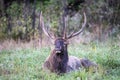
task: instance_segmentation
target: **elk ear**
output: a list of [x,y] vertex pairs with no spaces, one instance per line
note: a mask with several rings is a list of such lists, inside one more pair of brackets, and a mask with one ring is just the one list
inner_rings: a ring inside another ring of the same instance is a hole
[[68,43],[69,45],[69,40],[68,42],[67,40],[63,43],[67,45]]
[[52,39],[51,38],[51,43],[54,44],[55,44],[54,41],[56,40]]

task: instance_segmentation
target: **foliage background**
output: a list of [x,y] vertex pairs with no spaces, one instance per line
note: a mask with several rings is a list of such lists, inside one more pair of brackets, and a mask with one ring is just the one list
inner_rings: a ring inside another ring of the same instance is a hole
[[[61,21],[60,17],[61,18],[63,7],[62,1],[58,0],[33,0],[35,1],[30,0],[18,1],[19,0],[7,1],[1,0],[1,5],[0,9],[1,13],[0,14],[0,40],[9,39],[19,40],[18,39],[25,41],[29,41],[33,39],[43,38],[42,37],[42,31],[40,26],[39,25],[39,14],[41,10],[45,19],[45,23],[46,27],[50,25],[52,26],[50,28],[48,27],[54,34],[60,34],[62,26],[60,22]],[[84,1],[84,2],[78,5],[72,6],[74,7],[70,13],[69,11],[69,15],[71,15],[79,12],[79,16],[74,16],[71,18],[69,18],[68,29],[68,35],[73,29],[77,30],[79,29],[79,25],[81,25],[81,21],[80,23],[81,17],[83,12],[86,12],[87,16],[87,24],[86,33],[83,35],[88,34],[91,41],[98,40],[98,41],[102,41],[106,39],[106,38],[113,37],[113,36],[117,38],[120,37],[119,32],[120,34],[120,1],[118,0],[97,0],[99,1],[93,0],[82,0],[80,1]],[[67,4],[73,2],[73,4],[76,0],[66,0]]]

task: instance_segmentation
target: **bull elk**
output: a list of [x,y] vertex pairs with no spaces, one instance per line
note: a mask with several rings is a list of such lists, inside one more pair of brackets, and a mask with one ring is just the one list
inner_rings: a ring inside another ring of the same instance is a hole
[[78,35],[82,32],[86,25],[86,15],[84,12],[84,23],[82,25],[81,29],[77,32],[73,32],[69,35],[66,35],[66,25],[65,27],[63,36],[61,37],[54,38],[54,36],[51,36],[49,32],[45,29],[44,22],[42,15],[42,12],[40,15],[40,23],[44,32],[50,39],[54,40],[54,45],[55,47],[45,61],[42,67],[44,70],[49,70],[51,72],[58,73],[56,74],[66,73],[71,71],[78,70],[83,67],[88,68],[86,67],[95,66],[96,64],[87,59],[80,59],[74,56],[68,56],[68,49],[67,51],[68,41],[69,39]]

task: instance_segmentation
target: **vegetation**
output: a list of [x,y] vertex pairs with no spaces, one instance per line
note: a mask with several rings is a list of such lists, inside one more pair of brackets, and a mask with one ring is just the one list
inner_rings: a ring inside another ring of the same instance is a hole
[[61,76],[59,76],[53,73],[47,73],[43,71],[42,71],[41,67],[44,61],[49,54],[50,52],[50,48],[48,47],[41,48],[39,49],[32,48],[20,49],[8,50],[4,50],[0,52],[0,79],[3,80],[24,80],[28,79],[35,80],[72,80],[119,80],[120,78],[120,57],[119,59],[120,53],[119,55],[120,50],[120,46],[117,44],[116,43],[112,44],[109,43],[103,44],[96,43],[92,43],[88,45],[82,45],[84,44],[78,45],[69,45],[69,55],[73,55],[78,57],[81,58],[85,57],[94,61],[99,65],[98,70],[94,73],[93,74],[92,70],[87,71],[83,69],[81,69],[81,70],[69,73],[67,73]]

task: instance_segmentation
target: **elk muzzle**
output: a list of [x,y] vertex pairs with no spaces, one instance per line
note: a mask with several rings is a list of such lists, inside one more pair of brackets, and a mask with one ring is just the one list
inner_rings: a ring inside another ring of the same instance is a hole
[[61,54],[60,53],[62,52],[62,48],[61,47],[59,48],[55,48],[55,53]]

